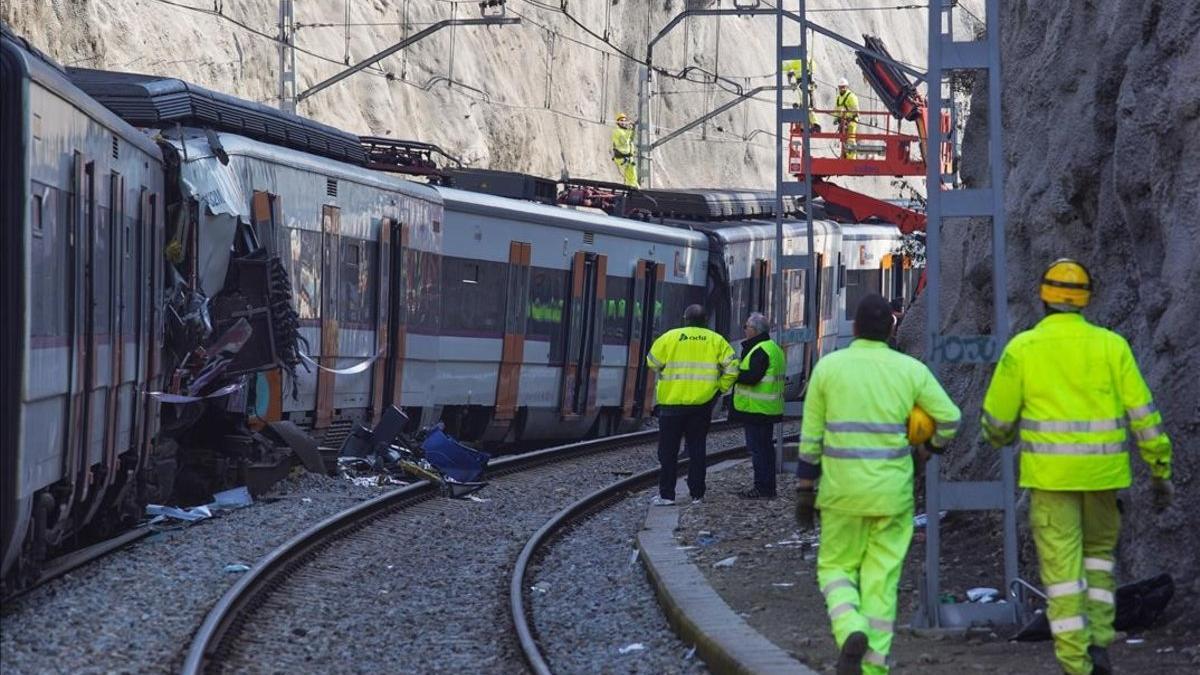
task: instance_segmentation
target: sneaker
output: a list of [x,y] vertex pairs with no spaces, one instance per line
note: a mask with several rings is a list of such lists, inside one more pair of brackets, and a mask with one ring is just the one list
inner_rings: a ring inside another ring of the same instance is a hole
[[703,498],[692,498],[690,503],[693,505],[699,505],[703,504]]
[[837,663],[836,671],[837,675],[862,675],[862,661],[868,646],[867,636],[863,632],[859,631],[850,634],[843,643]]
[[675,506],[675,499],[668,499],[664,498],[659,495],[655,495],[650,502],[652,506]]
[[1088,647],[1088,653],[1093,665],[1092,675],[1112,675],[1112,668],[1108,653],[1106,648],[1094,645]]

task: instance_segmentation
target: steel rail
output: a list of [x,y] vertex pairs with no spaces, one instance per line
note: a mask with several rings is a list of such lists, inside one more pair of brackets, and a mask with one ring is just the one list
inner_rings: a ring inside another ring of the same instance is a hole
[[3,598],[5,604],[12,602],[48,582],[117,550],[125,547],[153,533],[149,525],[140,525],[108,539],[71,552],[46,562],[33,583],[27,587],[22,588]]
[[[374,498],[331,516],[293,537],[263,557],[228,590],[208,613],[193,639],[182,668],[184,675],[193,675],[205,672],[207,667],[218,660],[229,637],[238,630],[248,611],[259,605],[281,580],[333,542],[369,524],[380,517],[435,497],[439,492],[437,484],[426,479]],[[491,463],[485,477],[496,477],[601,452],[610,452],[646,442],[656,437],[658,430],[649,430],[578,442],[501,458]],[[714,429],[730,426],[728,422],[714,422]]]
[[[525,602],[527,569],[540,550],[568,528],[599,510],[608,502],[618,501],[620,493],[656,482],[660,469],[651,469],[628,477],[595,491],[560,511],[544,524],[527,542],[519,556],[511,577],[509,590],[511,614],[523,654],[530,668],[538,675],[552,675],[551,670],[542,652],[529,622],[530,611]],[[706,454],[706,464],[711,464],[744,455],[746,451],[745,445]],[[689,460],[681,459],[679,463],[681,468],[686,468]],[[784,439],[795,441],[799,435],[789,434]]]

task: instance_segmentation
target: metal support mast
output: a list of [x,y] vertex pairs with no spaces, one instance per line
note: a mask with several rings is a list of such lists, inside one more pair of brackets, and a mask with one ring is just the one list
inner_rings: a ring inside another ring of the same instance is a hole
[[[806,0],[799,0],[798,15],[786,10],[784,0],[779,0],[776,9],[776,139],[775,143],[776,153],[776,264],[774,274],[773,324],[776,328],[775,339],[791,360],[806,354],[804,346],[813,342],[816,332],[812,329],[818,317],[816,310],[816,284],[819,268],[816,263],[812,209],[811,130],[808,112],[812,104],[810,98],[811,70],[808,66],[807,17]],[[805,254],[786,254],[784,241],[785,198],[802,196],[806,222],[807,245]],[[789,127],[797,122],[802,128],[805,181],[791,180],[785,155],[790,139]],[[803,323],[800,328],[788,328],[801,317],[788,317],[785,278],[789,272],[798,272],[803,282],[803,291],[805,295]],[[803,63],[801,88],[802,106],[797,109],[786,103],[782,64],[789,60],[799,60]],[[777,472],[790,473],[795,472],[797,459],[794,452],[784,453],[782,425],[777,425],[775,448]],[[787,44],[784,34],[785,19],[795,22],[800,30],[800,44]],[[785,416],[800,417],[803,405],[799,402],[785,403]],[[807,378],[810,363],[801,370]]]
[[[953,31],[954,2],[936,0],[929,5],[928,145],[927,150],[927,285],[926,289],[928,361],[934,368],[938,364],[990,364],[998,358],[1008,337],[1004,194],[1004,172],[1001,115],[1000,44],[1000,0],[986,0],[986,38],[981,41],[955,41]],[[924,628],[965,628],[975,623],[1012,624],[1023,621],[1023,596],[1018,575],[1015,493],[1015,450],[1010,446],[1001,450],[1001,476],[999,480],[947,482],[940,477],[940,458],[934,457],[926,464],[926,508],[928,515],[925,564],[921,582],[921,609],[913,623]],[[940,238],[945,219],[990,218],[992,243],[993,303],[992,335],[942,335],[940,305]],[[1003,512],[1004,581],[1011,595],[1005,603],[940,604],[940,512],[952,510]],[[955,70],[987,70],[988,146],[989,186],[955,190],[942,189],[954,183],[954,175],[944,174],[939,151],[944,136],[939,121],[942,108],[953,103],[947,77]]]
[[279,31],[278,36],[279,66],[279,85],[278,96],[280,109],[293,114],[296,110],[296,81],[295,58],[294,11],[293,0],[279,0]]

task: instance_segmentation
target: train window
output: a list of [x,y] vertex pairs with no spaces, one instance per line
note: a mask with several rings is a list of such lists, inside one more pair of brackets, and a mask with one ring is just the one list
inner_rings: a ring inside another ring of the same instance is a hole
[[604,304],[604,323],[603,340],[609,344],[624,344],[628,343],[629,312],[631,285],[628,279],[621,277],[608,276],[606,282],[606,291],[607,297]]
[[882,269],[860,269],[858,270],[848,270],[846,274],[846,296],[845,319],[853,320],[857,306],[863,297],[872,293],[881,293]]
[[833,287],[834,273],[833,268],[826,266],[821,269],[821,293],[822,297],[820,302],[821,312],[821,316],[823,320],[829,320],[834,318],[834,306],[836,303],[836,293]]
[[44,222],[43,221],[43,196],[34,194],[31,205],[31,229],[34,236],[43,237]]
[[549,340],[551,344],[551,360],[556,353],[561,361],[561,348],[562,322],[566,290],[567,271],[532,267],[530,286],[530,299],[528,313],[527,335],[533,339]]
[[444,289],[445,296],[442,306],[442,325],[445,330],[472,335],[503,333],[504,327],[505,293],[508,262],[476,261],[459,258],[445,257],[443,261],[444,273],[448,279],[459,278],[463,283],[450,285]]
[[300,319],[320,319],[321,264],[322,256],[322,233],[299,229],[291,229],[289,242],[290,274],[295,294],[296,307]]
[[784,270],[784,290],[786,302],[785,317],[787,327],[805,326],[806,288],[806,270]]

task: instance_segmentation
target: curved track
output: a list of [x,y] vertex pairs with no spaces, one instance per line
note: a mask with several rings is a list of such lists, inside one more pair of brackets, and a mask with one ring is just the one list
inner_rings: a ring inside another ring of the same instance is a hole
[[[418,606],[432,595],[445,602],[445,582],[426,578],[426,571],[445,572],[438,561],[447,560],[444,549],[462,545],[432,535],[430,524],[471,523],[471,502],[432,499],[440,493],[435,485],[424,481],[370,500],[321,522],[268,554],[233,586],[207,616],[192,643],[182,671],[192,673],[260,667],[264,661],[284,670],[286,661],[297,659],[297,642],[306,643],[309,629],[278,626],[281,616],[299,623],[301,615],[337,614],[341,621],[366,620],[352,615],[372,602],[371,593],[388,593],[370,574],[383,575],[381,570],[363,573],[364,557],[354,554],[359,550],[401,549],[406,557],[431,566],[427,571],[410,562],[393,571],[388,564],[388,582],[401,590],[386,610],[389,616],[409,604]],[[658,432],[648,431],[568,445],[493,461],[486,478],[494,483],[489,489],[499,502],[516,496],[536,497],[552,486],[571,486],[580,482],[580,472],[591,466],[592,480],[635,456],[638,467],[649,464],[650,457],[619,451],[652,443]],[[379,631],[404,630],[403,641],[419,644],[426,619],[405,615],[397,627],[378,626]],[[361,596],[314,599],[336,584],[345,584],[354,577],[351,593],[361,588]],[[474,593],[490,592],[486,579],[472,579]],[[319,657],[326,659],[344,658],[322,644]],[[494,561],[497,551],[486,551],[491,567],[502,570]],[[461,627],[443,613],[440,619],[456,627]],[[485,543],[496,544],[485,532],[479,533]],[[520,659],[515,652],[498,658]],[[554,497],[568,488],[554,487]],[[422,545],[442,550],[421,551]],[[346,627],[348,634],[362,628]],[[463,640],[457,634],[446,640]],[[411,577],[396,582],[397,575]]]

